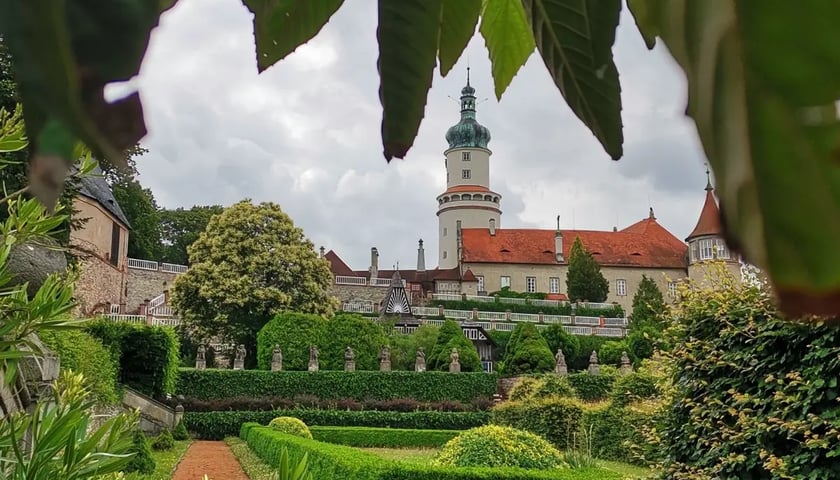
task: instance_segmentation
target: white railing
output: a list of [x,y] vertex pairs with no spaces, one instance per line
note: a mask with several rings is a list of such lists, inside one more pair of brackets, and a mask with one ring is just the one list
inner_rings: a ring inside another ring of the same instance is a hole
[[[370,281],[370,286],[377,287],[389,287],[391,284],[391,279],[385,278],[371,278]],[[406,282],[403,278],[402,282],[402,286],[404,287],[406,286]]]
[[592,328],[584,326],[565,326],[564,324],[563,329],[568,333],[574,335],[587,336],[592,334]]
[[575,315],[574,323],[577,325],[584,325],[599,326],[601,325],[601,321],[600,317],[576,316]]
[[481,320],[499,320],[503,321],[507,320],[506,312],[488,312],[478,311],[478,318]]
[[166,299],[166,295],[164,294],[160,294],[149,301],[148,308],[150,312],[157,308],[165,303]]
[[519,313],[510,313],[510,318],[512,321],[527,322],[539,322],[539,315],[535,314]]
[[564,315],[543,315],[543,323],[557,323],[567,325],[572,325],[572,317]]
[[163,272],[180,274],[188,271],[189,267],[185,265],[172,264],[168,263],[160,263],[160,270]]
[[342,285],[355,285],[364,286],[367,284],[367,280],[365,277],[343,276],[335,276],[335,284]]
[[558,307],[562,306],[567,304],[567,302],[555,300],[537,299],[531,299],[530,302],[533,305],[539,306]]
[[424,307],[418,306],[416,307],[412,307],[412,311],[415,315],[426,316],[436,316],[440,314],[438,307]]
[[110,314],[108,314],[104,317],[114,321],[136,324],[146,324],[148,323],[155,326],[169,326],[174,327],[180,325],[183,321],[179,318],[163,318],[152,316],[147,318],[146,316],[142,315]]
[[585,306],[594,309],[610,309],[616,307],[616,304],[610,303],[604,303],[591,302],[587,303],[583,303],[580,305]]
[[444,315],[446,318],[459,319],[472,319],[473,311],[453,310],[444,310]]
[[174,311],[171,306],[162,305],[157,307],[152,311],[150,313],[151,315],[159,317],[171,317],[175,316]]
[[621,328],[606,328],[600,327],[602,328],[593,328],[594,333],[598,336],[611,337],[624,337],[626,333],[626,330]]
[[353,313],[375,313],[373,303],[353,303],[347,302],[342,305],[342,311]]
[[490,296],[486,296],[476,295],[475,296],[467,295],[466,298],[469,301],[483,302],[488,303],[492,303],[496,301],[495,297]]
[[165,318],[151,317],[151,324],[155,326],[165,326],[174,327],[179,326],[182,322],[180,318]]
[[127,263],[129,268],[157,271],[158,269],[158,262],[139,259],[131,258],[127,258]]
[[120,322],[133,323],[138,323],[142,324],[146,323],[146,316],[142,315],[113,314],[106,314],[105,317],[112,320]]
[[432,293],[432,300],[445,301],[461,301],[463,296],[456,294],[450,294],[436,293]]
[[608,327],[625,327],[629,324],[626,318],[604,318],[604,325]]
[[121,312],[120,313],[121,308],[119,304],[111,304],[109,307],[109,313],[112,314],[120,314]]

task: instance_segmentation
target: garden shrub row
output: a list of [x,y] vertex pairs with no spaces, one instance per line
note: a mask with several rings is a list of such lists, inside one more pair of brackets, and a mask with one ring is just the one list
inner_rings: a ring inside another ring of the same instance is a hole
[[565,480],[569,479],[584,480],[606,480],[619,479],[620,475],[601,469],[572,469],[544,471],[509,468],[460,468],[427,466],[417,464],[391,461],[351,447],[329,444],[313,440],[303,439],[277,432],[257,424],[250,423],[242,425],[240,435],[248,444],[254,453],[271,466],[277,467],[282,450],[287,448],[292,463],[299,461],[306,454],[308,458],[309,471],[319,480],[343,480],[347,479],[362,480]]
[[83,374],[88,388],[100,404],[113,404],[119,401],[117,381],[118,371],[117,365],[114,361],[109,350],[99,341],[86,332],[79,330],[71,329],[69,330],[44,330],[39,333],[39,338],[59,356],[61,369],[70,369],[77,373]]
[[355,426],[415,429],[464,430],[489,423],[490,414],[486,412],[413,412],[407,413],[375,411],[349,411],[296,409],[294,410],[253,411],[201,412],[185,412],[184,422],[188,430],[199,438],[215,440],[237,434],[242,423],[251,422],[267,424],[276,417],[287,416],[298,418],[310,426]]
[[398,428],[346,427],[322,426],[311,426],[310,430],[315,440],[335,444],[357,447],[408,448],[435,448],[440,447],[461,432],[457,430],[402,429]]
[[[485,302],[469,300],[459,300],[437,301],[434,305],[442,305],[445,309],[462,310],[470,310],[477,309],[481,311],[504,312],[508,310],[514,313],[520,313],[537,314],[542,313],[546,315],[571,315],[573,311],[571,304],[562,304],[558,306],[550,306],[526,304],[506,303],[503,298],[499,298],[496,302]],[[617,305],[609,308],[594,308],[581,305],[574,308],[574,314],[578,316],[604,317],[607,318],[619,318],[624,317],[624,312],[621,306]]]
[[159,398],[169,393],[174,393],[178,376],[179,354],[179,342],[173,328],[131,324],[100,319],[87,323],[85,330],[110,350],[112,358],[119,366],[119,378],[120,382],[153,397]]
[[493,400],[489,397],[479,397],[468,403],[453,401],[429,402],[419,402],[413,399],[361,400],[350,399],[330,400],[322,400],[313,395],[296,395],[292,398],[276,397],[254,397],[244,396],[203,400],[188,398],[181,400],[174,398],[163,401],[173,408],[180,404],[188,411],[253,411],[304,408],[312,408],[328,410],[347,410],[356,411],[371,410],[405,412],[426,411],[460,412],[488,410],[493,404]]
[[469,403],[480,397],[492,397],[496,390],[497,375],[488,373],[471,373],[451,374],[447,372],[363,371],[350,372],[336,371],[321,371],[317,372],[295,371],[276,372],[257,370],[180,369],[177,392],[185,397],[203,400],[243,396],[258,397],[271,396],[292,398],[296,395],[313,395],[322,400],[354,399],[359,400],[379,400],[409,398],[423,402],[457,401]]
[[581,372],[568,375],[568,380],[570,384],[575,391],[578,398],[588,401],[595,401],[605,399],[609,397],[612,391],[617,376],[606,372],[599,375],[591,375],[585,372]]

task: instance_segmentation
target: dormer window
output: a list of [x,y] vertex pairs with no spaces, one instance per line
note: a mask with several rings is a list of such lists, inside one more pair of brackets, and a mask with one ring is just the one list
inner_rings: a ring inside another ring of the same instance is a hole
[[471,152],[463,152],[462,155],[462,160],[465,161],[470,161],[471,159]]

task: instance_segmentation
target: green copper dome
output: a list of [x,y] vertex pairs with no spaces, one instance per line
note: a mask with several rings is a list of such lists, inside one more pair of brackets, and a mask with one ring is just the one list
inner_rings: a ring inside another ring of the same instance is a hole
[[490,140],[491,136],[488,129],[476,121],[475,106],[475,89],[469,84],[469,70],[468,72],[466,85],[461,92],[461,119],[457,124],[449,128],[446,134],[446,139],[449,144],[449,148],[470,147],[486,148]]

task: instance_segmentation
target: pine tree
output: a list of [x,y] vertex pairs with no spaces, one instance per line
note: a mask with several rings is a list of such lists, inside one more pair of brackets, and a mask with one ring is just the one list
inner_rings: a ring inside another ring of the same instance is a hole
[[516,326],[507,347],[504,362],[504,374],[513,374],[536,373],[550,371],[554,365],[554,356],[550,350],[547,342],[540,334],[532,323],[524,323],[516,324]]
[[579,237],[576,237],[571,249],[567,274],[567,295],[571,301],[605,302],[609,291],[609,284],[601,272],[600,267],[591,254],[584,247]]
[[658,316],[664,312],[665,308],[665,304],[662,292],[659,289],[654,280],[643,274],[642,279],[634,296],[632,304],[632,312],[630,316],[631,325],[635,328],[640,328],[644,326],[659,326]]

